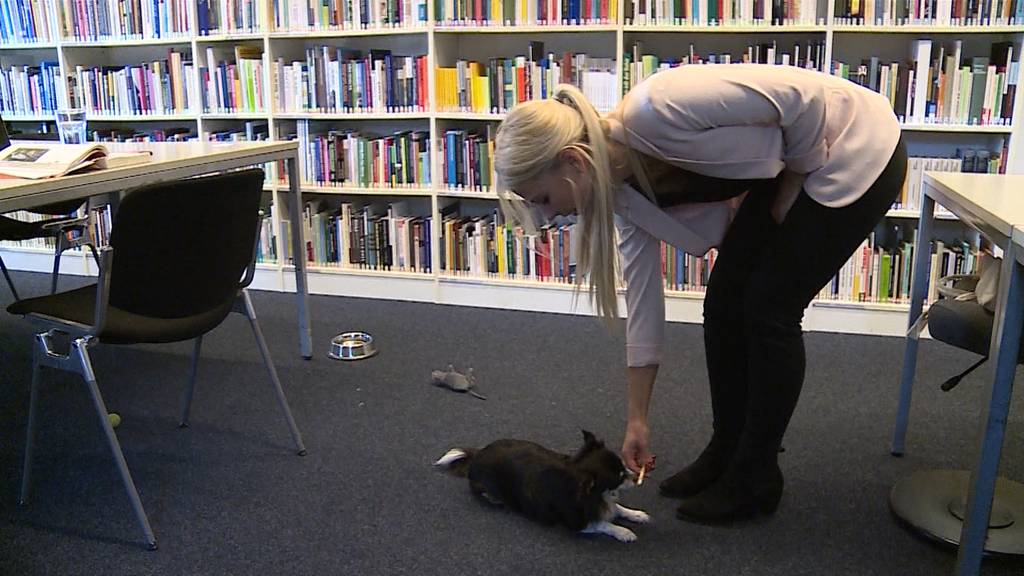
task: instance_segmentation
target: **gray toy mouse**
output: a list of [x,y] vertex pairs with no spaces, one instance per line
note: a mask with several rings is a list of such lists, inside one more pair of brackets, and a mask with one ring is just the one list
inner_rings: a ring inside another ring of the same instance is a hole
[[432,378],[433,384],[441,387],[445,387],[457,392],[468,393],[479,399],[486,400],[486,398],[478,393],[474,390],[476,383],[473,374],[473,369],[470,367],[465,375],[457,372],[451,364],[449,364],[446,371],[436,370],[432,371]]

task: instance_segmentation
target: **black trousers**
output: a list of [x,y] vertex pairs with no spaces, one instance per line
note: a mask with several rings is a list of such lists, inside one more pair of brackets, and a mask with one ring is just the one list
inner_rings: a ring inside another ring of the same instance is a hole
[[800,394],[805,373],[805,352],[801,329],[804,310],[884,216],[905,183],[906,153],[902,139],[886,168],[865,194],[851,205],[833,209],[815,202],[803,190],[781,224],[775,222],[769,210],[775,195],[770,191],[754,191],[742,204],[726,236],[709,279],[704,305],[704,333],[715,426],[713,441],[733,452],[733,462],[752,465],[774,463],[776,454]]

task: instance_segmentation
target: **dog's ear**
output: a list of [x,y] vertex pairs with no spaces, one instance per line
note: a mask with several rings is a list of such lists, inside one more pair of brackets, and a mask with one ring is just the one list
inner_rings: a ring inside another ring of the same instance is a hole
[[603,443],[596,438],[593,433],[587,430],[583,429],[582,431],[584,442],[584,447],[590,447],[602,445]]

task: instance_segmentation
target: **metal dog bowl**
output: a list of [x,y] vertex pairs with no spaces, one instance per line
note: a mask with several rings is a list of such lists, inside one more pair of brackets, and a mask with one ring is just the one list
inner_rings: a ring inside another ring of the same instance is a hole
[[328,355],[330,358],[349,361],[369,358],[375,355],[378,351],[373,342],[373,338],[370,334],[363,332],[346,332],[332,338],[331,343],[331,349]]

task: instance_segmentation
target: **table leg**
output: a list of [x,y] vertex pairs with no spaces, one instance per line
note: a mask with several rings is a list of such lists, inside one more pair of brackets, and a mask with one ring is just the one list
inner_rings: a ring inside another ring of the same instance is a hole
[[997,308],[989,356],[994,358],[994,376],[987,384],[986,390],[989,401],[982,415],[981,438],[981,450],[971,474],[965,519],[962,529],[957,563],[959,575],[974,575],[979,574],[999,467],[1001,451],[1012,394],[1013,382],[1019,354],[1024,310],[1024,269],[1017,261],[1015,244],[1011,241],[1005,251],[1000,274]]
[[306,270],[306,249],[303,237],[303,228],[302,223],[303,207],[298,169],[298,156],[294,155],[286,159],[289,185],[291,222],[292,250],[296,282],[296,289],[300,350],[302,357],[308,360],[312,358],[312,343],[310,314],[308,304],[308,292]]
[[916,368],[917,355],[924,299],[927,295],[930,271],[931,239],[935,200],[924,192],[921,196],[921,212],[919,222],[917,241],[914,251],[914,260],[909,319],[900,387],[900,393],[891,448],[891,453],[895,456],[902,456],[904,452],[905,437],[908,423],[913,384]]

